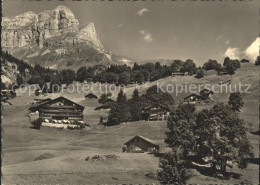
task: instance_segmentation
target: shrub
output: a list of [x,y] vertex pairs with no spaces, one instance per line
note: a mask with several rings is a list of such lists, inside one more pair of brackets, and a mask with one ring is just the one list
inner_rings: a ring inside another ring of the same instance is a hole
[[200,70],[198,70],[195,77],[198,78],[203,78],[204,76],[204,72],[201,68]]
[[34,129],[40,129],[43,121],[41,120],[43,119],[39,118],[38,119],[31,122],[31,124],[32,124]]

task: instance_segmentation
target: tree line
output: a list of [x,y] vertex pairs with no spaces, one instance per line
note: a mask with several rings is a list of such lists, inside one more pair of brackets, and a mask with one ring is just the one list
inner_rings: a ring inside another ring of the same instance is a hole
[[141,84],[145,82],[157,80],[172,75],[172,72],[179,71],[186,72],[190,75],[195,74],[197,69],[196,65],[193,61],[189,59],[184,62],[180,60],[174,60],[172,65],[161,65],[160,62],[152,63],[140,64],[134,63],[133,68],[126,65],[112,65],[108,67],[102,71],[96,71],[93,67],[85,68],[87,67],[82,67],[77,70],[75,80],[82,82],[88,78],[91,78],[94,82],[109,83],[113,83],[119,85],[126,85],[129,83],[136,83]]
[[144,94],[140,96],[138,89],[134,90],[131,98],[127,99],[126,95],[123,91],[122,89],[121,89],[115,102],[109,102],[109,105],[107,105],[106,100],[110,98],[111,94],[104,94],[100,97],[99,102],[103,104],[105,106],[109,106],[110,110],[107,122],[103,124],[107,125],[105,126],[110,126],[117,125],[124,122],[132,121],[136,121],[143,120],[147,119],[147,114],[142,112],[143,109],[148,106],[156,104],[157,105],[161,105],[166,107],[170,110],[172,109],[174,104],[174,100],[172,96],[168,93],[161,91],[162,90],[157,91],[157,86],[153,86],[149,88],[148,88],[145,94]]
[[[62,83],[68,85],[75,81],[84,82],[85,80],[90,81],[104,83],[113,83],[117,85],[126,85],[130,83],[135,83],[140,84],[151,81],[155,81],[162,78],[170,76],[174,73],[178,72],[189,75],[195,75],[196,78],[200,78],[204,77],[204,71],[211,70],[216,70],[219,74],[222,72],[226,72],[231,75],[235,74],[235,71],[242,65],[239,63],[250,62],[244,59],[240,61],[238,60],[232,60],[228,57],[224,58],[223,66],[218,61],[209,59],[202,67],[198,67],[191,59],[185,61],[179,60],[173,60],[170,65],[161,65],[160,62],[152,63],[140,64],[134,63],[133,67],[125,65],[113,65],[106,67],[98,65],[91,67],[80,67],[76,72],[71,69],[65,69],[60,71],[48,68],[43,67],[37,64],[33,66],[13,56],[7,52],[2,51],[1,56],[4,66],[7,61],[17,64],[17,69],[20,73],[17,77],[16,82],[18,86],[19,86],[25,83],[32,84],[38,84],[43,91],[47,91],[47,87],[46,83],[50,82],[50,89],[54,89],[54,91],[58,91]],[[260,59],[258,56],[254,65],[260,65]],[[30,76],[28,81],[26,75],[28,71],[29,76]]]

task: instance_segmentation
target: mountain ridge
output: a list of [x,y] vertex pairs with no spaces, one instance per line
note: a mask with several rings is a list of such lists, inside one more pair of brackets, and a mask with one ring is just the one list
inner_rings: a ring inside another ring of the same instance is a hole
[[110,51],[104,48],[96,32],[95,26],[92,22],[84,26],[80,25],[78,20],[75,17],[72,11],[68,8],[64,6],[59,6],[52,10],[46,10],[37,14],[31,11],[12,17],[3,17],[2,28],[2,44],[3,50],[6,50],[14,56],[25,61],[33,65],[38,64],[47,67],[58,69],[68,68],[77,69],[82,66],[92,66],[96,64],[102,64],[106,66],[113,64],[127,64],[129,60],[114,54]]

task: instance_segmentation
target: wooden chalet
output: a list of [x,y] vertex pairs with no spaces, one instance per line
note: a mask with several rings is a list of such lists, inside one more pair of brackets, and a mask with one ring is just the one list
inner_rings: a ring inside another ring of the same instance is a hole
[[43,119],[44,120],[52,121],[56,120],[60,120],[73,122],[74,121],[83,122],[83,113],[84,107],[62,96],[55,99],[43,103],[38,106],[39,113],[39,117]]
[[200,96],[204,99],[202,100],[213,99],[214,92],[208,89],[204,89],[200,91]]
[[239,62],[244,63],[249,63],[249,60],[245,59],[243,59]]
[[194,93],[191,94],[184,98],[183,104],[193,104],[200,103],[203,99],[203,97]]
[[149,139],[139,135],[137,135],[125,143],[123,144],[127,146],[123,148],[123,152],[138,153],[148,152],[151,153],[158,153],[159,151],[159,145],[157,144],[153,141]]
[[154,104],[146,107],[145,106],[142,112],[143,118],[148,121],[153,121],[166,120],[168,118],[170,111],[168,107],[161,105],[158,104]]
[[228,75],[229,73],[225,67],[224,69],[223,69],[217,73],[219,74],[217,75],[222,75],[220,76],[224,75]]
[[98,99],[98,97],[92,93],[90,93],[86,95],[85,98],[88,99]]

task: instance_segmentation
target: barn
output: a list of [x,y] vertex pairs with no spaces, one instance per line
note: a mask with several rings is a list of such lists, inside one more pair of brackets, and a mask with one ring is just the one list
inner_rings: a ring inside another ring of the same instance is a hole
[[191,94],[184,98],[183,104],[193,104],[200,103],[203,99],[203,97],[194,93]]
[[141,153],[145,152],[154,153],[158,153],[159,151],[159,145],[157,144],[153,141],[149,139],[139,135],[137,135],[125,143],[123,144],[127,147],[124,147],[123,152],[134,153]]
[[88,94],[84,97],[87,99],[98,99],[98,98],[95,94],[91,93]]
[[204,89],[200,91],[200,93],[201,97],[205,100],[209,99],[213,99],[214,92],[208,89]]
[[38,106],[39,113],[39,117],[44,120],[53,121],[57,120],[75,122],[83,122],[83,113],[84,107],[62,96],[55,99],[43,103]]

